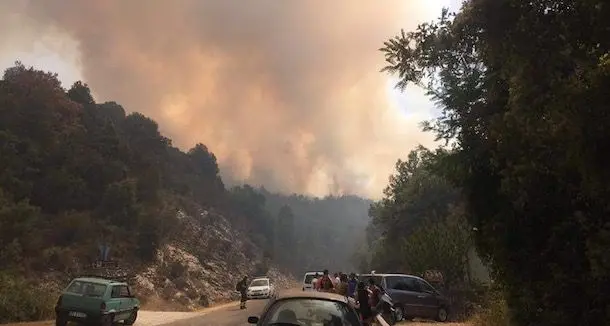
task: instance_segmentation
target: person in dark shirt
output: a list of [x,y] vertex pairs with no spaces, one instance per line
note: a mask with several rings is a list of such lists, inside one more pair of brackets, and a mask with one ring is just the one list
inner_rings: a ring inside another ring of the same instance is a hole
[[371,325],[371,322],[373,318],[373,312],[369,300],[369,292],[366,288],[365,282],[359,282],[357,286],[356,297],[358,305],[358,311],[359,311],[363,326],[367,326]]
[[236,290],[240,292],[241,297],[240,304],[240,309],[246,309],[247,295],[247,290],[248,286],[247,282],[248,280],[247,276],[244,276],[242,280],[236,284]]
[[355,295],[356,290],[358,282],[355,273],[351,273],[348,282],[348,289],[347,293],[349,297],[354,297]]

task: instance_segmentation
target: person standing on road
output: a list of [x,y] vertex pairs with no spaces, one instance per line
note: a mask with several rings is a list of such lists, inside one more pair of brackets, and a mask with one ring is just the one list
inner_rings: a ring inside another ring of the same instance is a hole
[[237,283],[236,288],[237,291],[240,292],[241,297],[240,300],[240,309],[246,309],[247,293],[247,287],[248,289],[247,280],[249,279],[245,275],[241,281]]
[[333,292],[333,291],[335,287],[327,269],[326,268],[323,272],[323,276],[318,280],[320,291],[325,292]]
[[366,286],[364,282],[359,282],[357,285],[356,297],[357,303],[357,309],[360,315],[363,326],[371,325],[372,317],[373,319],[373,313],[369,301],[369,292],[367,291]]
[[317,273],[314,276],[313,280],[312,278],[312,289],[315,291],[319,291],[319,283],[320,275],[321,274]]
[[381,300],[382,290],[375,284],[375,280],[371,277],[368,282],[369,282],[370,300],[370,305],[371,307],[376,308],[379,304]]
[[343,296],[347,296],[348,294],[348,280],[347,275],[346,275],[342,273],[340,276],[340,282],[336,285],[335,292]]
[[354,297],[358,282],[355,273],[351,273],[349,279],[347,283],[348,287],[347,288],[347,296],[350,297]]

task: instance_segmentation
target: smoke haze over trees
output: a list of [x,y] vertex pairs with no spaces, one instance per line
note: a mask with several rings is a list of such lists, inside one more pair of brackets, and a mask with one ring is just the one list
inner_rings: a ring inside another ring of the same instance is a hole
[[[439,1],[415,1],[387,0],[383,6],[367,1],[286,1],[264,0],[256,2],[204,0],[149,1],[137,0],[127,2],[119,0],[89,1],[60,0],[51,2],[20,0],[0,1],[0,26],[5,33],[0,41],[0,53],[15,49],[19,53],[38,47],[49,47],[61,58],[76,58],[70,64],[82,74],[74,78],[86,80],[98,100],[119,102],[130,112],[141,112],[158,122],[161,131],[173,141],[174,146],[186,150],[198,142],[204,143],[217,156],[223,177],[277,191],[324,195],[356,194],[366,197],[378,197],[392,169],[392,162],[419,143],[430,144],[433,136],[421,133],[417,124],[429,114],[418,106],[409,107],[409,117],[389,102],[387,78],[377,72],[383,62],[376,52],[379,41],[402,27],[415,27],[416,19],[438,16]],[[361,24],[364,16],[368,24]]]

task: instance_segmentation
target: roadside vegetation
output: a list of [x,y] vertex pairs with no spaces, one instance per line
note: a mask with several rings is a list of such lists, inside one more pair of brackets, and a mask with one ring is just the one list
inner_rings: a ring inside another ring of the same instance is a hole
[[[366,216],[359,216],[352,226],[345,227],[343,204],[347,202],[366,207],[370,202],[349,196],[320,199],[277,195],[247,185],[231,188],[224,186],[214,154],[202,143],[182,152],[160,133],[157,123],[140,113],[129,113],[116,102],[96,103],[87,85],[79,82],[65,90],[55,75],[18,64],[6,70],[0,82],[0,312],[1,322],[41,319],[50,316],[55,297],[52,287],[44,288],[42,278],[64,279],[96,258],[99,242],[113,243],[113,254],[137,268],[153,259],[157,248],[173,236],[177,210],[214,209],[223,212],[235,227],[244,229],[265,257],[261,270],[271,261],[280,263],[287,271],[299,272],[328,257],[328,268],[348,265],[348,249],[364,243],[352,261],[362,270],[403,271],[419,275],[430,269],[443,272],[442,289],[454,300],[456,319],[471,319],[475,325],[607,325],[610,281],[610,223],[608,155],[610,147],[610,92],[610,4],[599,0],[544,1],[498,0],[468,0],[456,15],[444,11],[439,19],[385,41],[382,50],[388,64],[383,71],[399,78],[398,88],[413,84],[424,88],[442,111],[438,119],[424,123],[424,130],[435,133],[444,146],[435,149],[417,148],[398,162],[382,199],[370,206],[371,221],[364,235],[356,232],[366,224]],[[294,257],[306,250],[311,259],[297,266]]]
[[603,325],[610,317],[610,292],[602,290],[610,287],[610,261],[606,252],[610,244],[608,199],[610,195],[607,152],[610,136],[610,117],[608,113],[610,78],[610,6],[607,2],[578,0],[572,1],[468,0],[457,14],[443,13],[437,21],[420,25],[417,29],[387,40],[382,49],[388,65],[383,69],[399,79],[397,86],[403,89],[411,83],[423,87],[442,111],[439,118],[424,125],[424,129],[435,133],[444,146],[436,150],[420,149],[411,153],[405,162],[399,161],[384,198],[372,207],[369,246],[374,254],[363,262],[380,269],[404,269],[417,274],[426,269],[440,269],[446,276],[446,287],[474,289],[465,249],[473,246],[490,268],[494,286],[474,302],[475,324],[483,325]]
[[[363,236],[367,221],[366,210],[371,201],[352,196],[330,197],[320,199],[276,194],[247,185],[227,187],[221,179],[216,157],[204,144],[196,144],[185,152],[173,146],[170,139],[162,135],[156,122],[140,113],[129,113],[116,102],[96,103],[87,84],[77,82],[65,90],[55,74],[26,67],[19,62],[5,71],[0,83],[0,272],[3,280],[0,284],[0,298],[3,321],[26,321],[48,316],[52,310],[57,291],[99,257],[99,245],[111,245],[110,258],[120,261],[121,266],[135,272],[154,260],[158,249],[166,243],[178,240],[178,212],[196,216],[208,209],[225,217],[235,229],[246,235],[263,258],[256,273],[265,274],[272,263],[287,273],[300,273],[316,260],[333,259],[329,268],[350,265],[350,255],[345,253]],[[305,261],[293,259],[305,245],[309,259]],[[47,283],[54,288],[42,291],[39,286]],[[347,229],[333,233],[340,225],[348,225]],[[356,217],[350,208],[362,213]],[[305,226],[299,233],[294,230]]]

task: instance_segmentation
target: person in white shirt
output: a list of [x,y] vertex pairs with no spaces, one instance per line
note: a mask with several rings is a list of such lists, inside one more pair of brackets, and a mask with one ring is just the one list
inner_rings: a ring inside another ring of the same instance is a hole
[[314,291],[318,291],[318,285],[317,285],[319,277],[319,274],[315,274],[313,279],[312,280],[311,285],[312,283],[312,290]]

